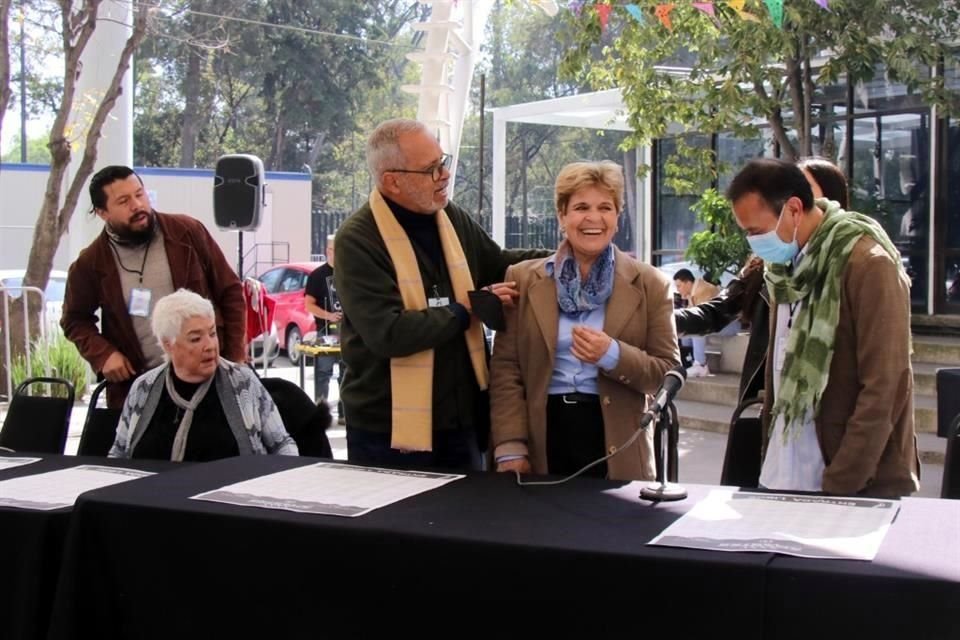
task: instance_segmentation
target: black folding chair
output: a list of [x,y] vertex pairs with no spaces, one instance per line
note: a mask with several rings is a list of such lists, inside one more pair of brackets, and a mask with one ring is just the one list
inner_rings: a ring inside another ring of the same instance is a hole
[[272,397],[287,431],[296,442],[300,455],[327,458],[333,458],[332,450],[326,432],[332,421],[330,410],[326,403],[315,404],[306,392],[294,383],[281,378],[262,378],[261,382]]
[[106,388],[108,381],[104,380],[96,386],[91,395],[89,405],[78,448],[77,455],[106,456],[112,446],[122,410],[106,407],[98,407],[98,400],[101,394]]
[[[75,394],[73,385],[65,379],[49,377],[34,377],[26,380],[17,387],[10,402],[7,414],[0,432],[0,447],[15,451],[62,454],[65,446]],[[40,396],[28,395],[32,386],[42,384],[57,385],[64,387],[66,391],[66,397]]]
[[958,413],[950,423],[948,431],[941,489],[941,498],[950,499],[960,499],[960,452],[960,413]]
[[760,416],[743,417],[743,412],[750,407],[762,403],[760,397],[743,401],[736,409],[732,416],[721,474],[720,485],[754,488],[758,487],[762,461],[763,428]]

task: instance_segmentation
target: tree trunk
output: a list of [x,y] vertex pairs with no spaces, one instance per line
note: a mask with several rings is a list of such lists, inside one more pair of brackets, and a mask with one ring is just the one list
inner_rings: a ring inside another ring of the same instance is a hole
[[278,112],[274,124],[274,134],[271,145],[271,150],[268,167],[275,171],[282,170],[282,161],[285,143],[286,134],[282,112]]
[[[9,26],[9,18],[10,8],[12,0],[0,0],[0,133],[2,133],[2,125],[11,94],[10,81]],[[20,142],[25,145],[25,140]]]
[[179,167],[195,168],[196,162],[196,151],[199,132],[201,127],[200,108],[201,77],[202,63],[205,57],[205,51],[196,47],[187,47],[188,57],[187,69],[183,85],[184,99],[184,105],[181,135],[181,145]]
[[[51,130],[48,146],[52,155],[47,183],[37,220],[23,284],[45,289],[61,237],[66,232],[84,186],[92,172],[97,155],[97,146],[105,121],[121,93],[121,81],[129,66],[133,53],[138,47],[146,32],[148,8],[141,4],[135,13],[132,34],[125,43],[114,74],[94,112],[86,132],[82,159],[64,195],[63,190],[72,159],[71,142],[67,136],[67,124],[73,111],[82,54],[95,29],[100,0],[87,0],[74,12],[71,0],[60,0],[61,20],[63,35],[64,69],[63,95]],[[22,352],[24,343],[23,323],[12,316],[10,331],[11,343],[14,353]],[[40,302],[31,300],[28,306],[30,328],[38,327]]]

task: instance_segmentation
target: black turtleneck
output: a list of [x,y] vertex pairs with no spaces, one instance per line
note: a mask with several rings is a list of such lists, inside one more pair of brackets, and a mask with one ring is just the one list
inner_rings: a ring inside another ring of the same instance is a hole
[[389,199],[384,198],[397,220],[408,236],[418,247],[426,253],[435,266],[439,267],[444,264],[442,246],[436,221],[436,212],[429,214],[418,213],[405,208]]
[[[398,222],[415,245],[427,255],[433,267],[443,274],[443,279],[447,281],[444,286],[449,291],[449,277],[446,271],[446,265],[436,220],[436,212],[429,214],[418,213],[410,210],[384,197],[384,199],[394,214]],[[470,314],[466,307],[454,300],[454,295],[449,295],[451,302],[448,307],[457,317],[463,329],[468,329],[470,322]]]
[[[238,444],[225,415],[214,383],[195,411],[183,460],[203,462],[239,455]],[[174,439],[184,412],[172,401],[165,387],[150,423],[142,435],[133,453],[133,458],[170,460]],[[191,398],[201,384],[183,381],[174,373],[173,383],[177,393],[186,399]]]

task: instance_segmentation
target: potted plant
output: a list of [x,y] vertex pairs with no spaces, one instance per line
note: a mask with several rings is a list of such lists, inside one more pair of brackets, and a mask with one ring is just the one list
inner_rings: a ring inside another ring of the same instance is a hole
[[704,279],[718,285],[724,272],[736,275],[751,253],[743,231],[737,225],[733,216],[730,203],[716,189],[710,188],[705,191],[696,204],[692,208],[698,220],[704,225],[705,229],[693,234],[686,250],[685,257],[703,271]]
[[[746,262],[751,252],[744,233],[736,224],[729,201],[714,189],[709,188],[692,208],[705,229],[693,234],[685,253],[686,258],[701,269],[705,280],[719,285],[725,272],[735,276]],[[723,337],[715,336],[708,339],[708,344],[719,344],[719,354],[714,349],[715,356],[719,355],[719,360],[710,365],[712,370],[729,371],[740,371],[747,344],[747,336],[735,336]],[[708,359],[712,352],[708,347]]]

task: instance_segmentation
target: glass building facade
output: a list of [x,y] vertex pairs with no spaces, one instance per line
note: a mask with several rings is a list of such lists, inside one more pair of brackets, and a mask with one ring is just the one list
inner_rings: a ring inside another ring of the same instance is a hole
[[[837,84],[817,88],[812,135],[813,154],[828,158],[842,168],[849,182],[852,209],[868,215],[880,222],[900,251],[911,282],[914,313],[960,314],[960,120],[944,118],[901,84],[890,81],[882,66],[870,82],[851,84],[842,78]],[[676,152],[676,139],[659,140],[654,146],[652,245],[654,262],[659,265],[682,260],[690,236],[701,229],[690,207],[698,200],[699,192],[677,193],[665,186],[664,161]],[[687,136],[686,144],[711,145],[720,169],[713,186],[722,191],[739,168],[752,157],[779,155],[779,150],[767,128],[754,139],[738,139],[726,134],[711,136]],[[960,66],[954,65],[940,70],[947,86],[960,92]]]

